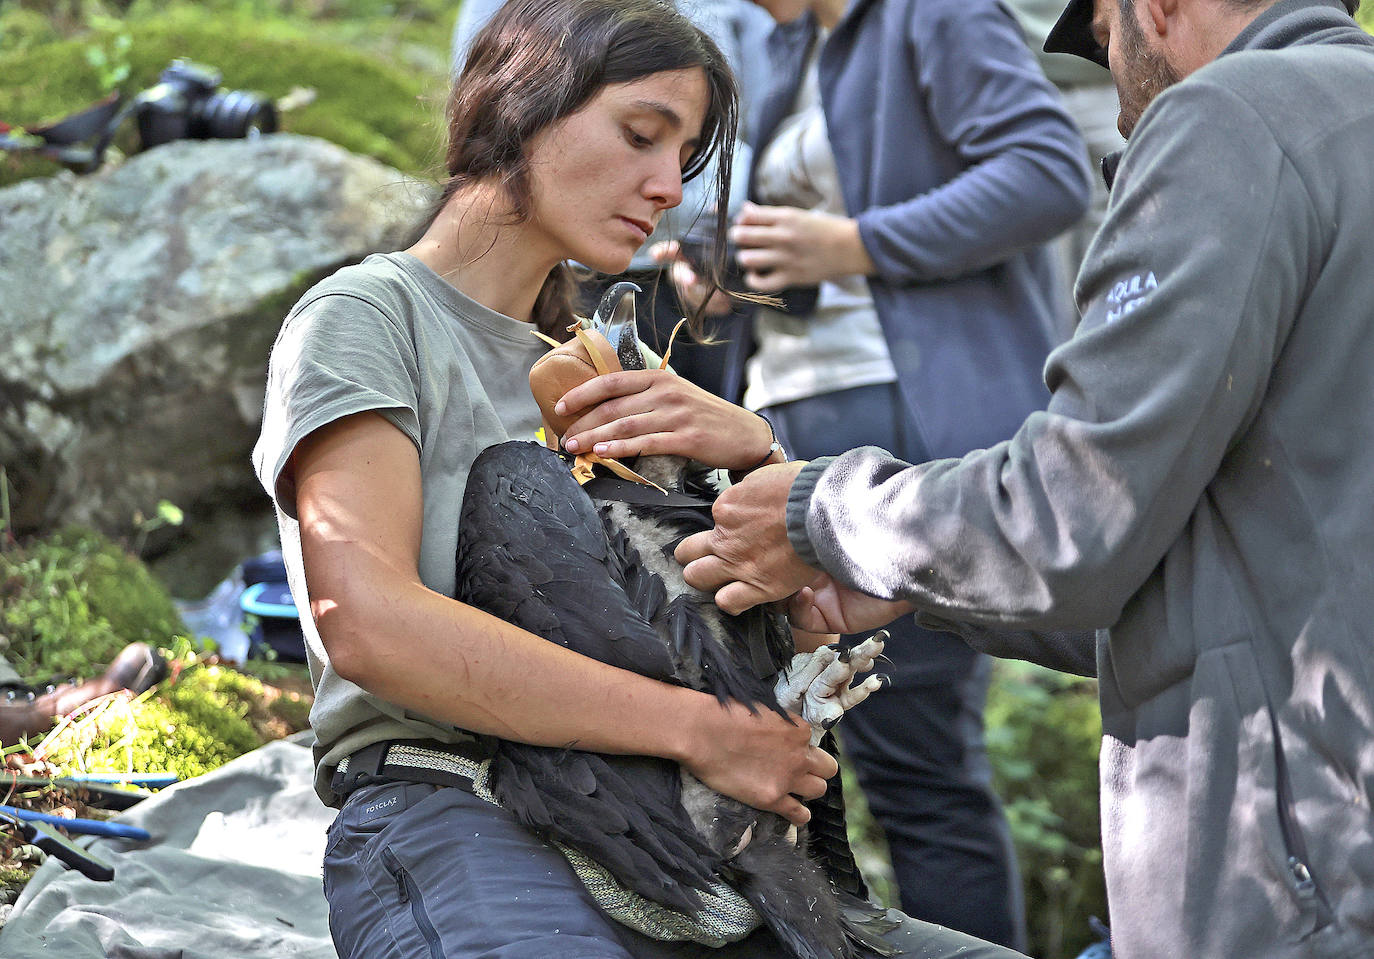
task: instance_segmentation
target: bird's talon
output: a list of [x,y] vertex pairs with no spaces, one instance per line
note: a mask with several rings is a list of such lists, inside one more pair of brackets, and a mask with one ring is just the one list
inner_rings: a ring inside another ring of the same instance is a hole
[[753,833],[757,820],[748,825],[743,832],[740,837],[727,853],[726,859],[735,857],[746,848],[752,839]]

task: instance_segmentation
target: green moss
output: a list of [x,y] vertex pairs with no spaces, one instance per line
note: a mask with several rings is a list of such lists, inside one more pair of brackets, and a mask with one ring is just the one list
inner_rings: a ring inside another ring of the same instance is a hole
[[[253,90],[276,100],[299,86],[315,90],[315,101],[282,117],[282,128],[296,133],[318,136],[412,174],[429,173],[437,159],[438,132],[433,104],[442,101],[444,78],[394,66],[358,50],[321,39],[309,25],[275,20],[259,21],[238,13],[222,13],[193,6],[176,6],[155,17],[124,20],[120,28],[132,38],[127,50],[117,55],[127,59],[128,75],[117,87],[128,96],[153,85],[172,58],[185,57],[221,70],[224,88]],[[23,84],[0,89],[0,117],[13,124],[31,125],[60,118],[102,97],[111,69],[94,66],[87,58],[91,49],[104,49],[99,36],[91,35],[0,51],[0,74],[26,78]],[[0,168],[0,184],[56,171],[54,163],[10,156]],[[115,143],[127,153],[138,147],[133,119],[123,125]]]
[[60,38],[60,33],[48,18],[37,12],[17,7],[7,9],[0,17],[0,54],[17,51],[42,44],[49,43]]
[[[169,771],[186,778],[203,774],[267,742],[307,727],[310,697],[267,686],[262,679],[200,659],[165,588],[138,559],[98,533],[76,528],[0,552],[0,629],[8,645],[4,653],[16,670],[32,681],[58,676],[93,676],[129,642],[143,641],[167,651],[177,662],[176,678],[133,700],[113,696],[44,740],[45,758],[66,770]],[[306,680],[294,676],[293,686],[309,689]]]
[[170,645],[174,637],[186,631],[169,594],[139,560],[105,537],[88,529],[72,528],[14,549],[0,551],[0,652],[20,675],[33,682],[59,677],[86,678],[96,673],[130,642],[141,641],[157,647]]
[[64,771],[101,769],[147,773],[174,772],[184,779],[201,775],[278,737],[306,728],[309,699],[270,693],[259,680],[222,665],[207,665],[192,661],[174,683],[164,684],[157,692],[130,703],[117,703],[58,733],[47,743],[45,757]]

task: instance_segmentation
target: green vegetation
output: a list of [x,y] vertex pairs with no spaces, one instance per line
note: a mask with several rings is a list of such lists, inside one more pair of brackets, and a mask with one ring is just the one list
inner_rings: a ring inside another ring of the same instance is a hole
[[[268,2],[154,3],[137,0],[122,14],[96,3],[0,3],[0,75],[22,79],[18,85],[0,87],[0,118],[11,124],[31,125],[63,118],[116,89],[129,97],[154,85],[172,58],[184,57],[220,70],[225,88],[252,90],[277,100],[301,87],[314,93],[313,102],[284,114],[281,126],[288,131],[321,137],[412,174],[427,175],[435,169],[451,25],[456,3],[316,3]],[[50,175],[58,168],[48,161],[0,154],[0,186],[29,176]],[[114,143],[126,153],[138,147],[133,119],[124,123]]]
[[[308,682],[300,671],[281,665],[259,667],[260,677],[222,665],[191,641],[167,591],[137,558],[117,544],[87,529],[70,529],[31,543],[0,548],[0,638],[4,656],[28,682],[94,677],[129,642],[142,641],[162,650],[172,663],[173,679],[135,699],[116,694],[59,726],[39,743],[28,743],[35,755],[64,771],[117,770],[128,772],[174,772],[184,778],[200,775],[269,741],[306,728],[309,703]],[[286,692],[273,683],[294,688]]]
[[[94,677],[127,643],[141,641],[160,649],[170,662],[169,680],[135,698],[125,691],[99,698],[61,721],[43,738],[0,746],[0,764],[19,761],[18,769],[39,774],[103,771],[131,773],[171,772],[184,779],[201,775],[267,742],[307,728],[310,694],[305,668],[266,663],[252,666],[253,675],[221,664],[190,638],[166,589],[131,552],[93,531],[74,528],[24,544],[14,543],[0,523],[0,652],[28,682]],[[0,902],[11,902],[37,865],[13,836],[0,829]],[[72,806],[72,797],[56,789],[16,793],[6,802],[46,810]],[[152,523],[174,521],[174,508],[160,508]],[[4,521],[3,473],[0,469],[0,520]],[[79,815],[102,815],[78,804],[73,811]]]
[[1107,918],[1100,840],[1098,758],[1101,730],[1096,682],[1055,672],[1019,661],[998,661],[986,711],[987,742],[997,787],[1010,823],[1023,880],[1032,955],[1046,959],[1074,956],[1095,939],[1087,925],[1090,915]]
[[265,685],[262,681],[223,665],[202,663],[185,653],[178,662],[182,669],[176,682],[130,702],[115,699],[81,720],[60,728],[42,742],[41,757],[64,771],[115,770],[130,772],[172,772],[185,779],[207,773],[271,740],[305,728],[308,701],[297,694],[284,694]]
[[143,641],[155,647],[166,646],[185,629],[167,591],[139,561],[112,542],[91,530],[72,528],[27,545],[0,552],[0,652],[26,681],[35,683],[87,673],[92,664],[107,663],[130,642]]

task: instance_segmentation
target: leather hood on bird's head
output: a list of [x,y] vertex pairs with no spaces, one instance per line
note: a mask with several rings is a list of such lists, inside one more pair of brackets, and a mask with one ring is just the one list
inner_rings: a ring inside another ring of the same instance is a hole
[[573,338],[561,344],[551,342],[552,349],[534,363],[529,374],[530,387],[546,426],[561,438],[577,416],[559,416],[553,409],[559,399],[570,390],[598,375],[628,368],[644,369],[644,361],[639,349],[635,320],[634,293],[642,292],[641,288],[631,282],[617,282],[607,290],[592,318],[591,328],[575,327]]

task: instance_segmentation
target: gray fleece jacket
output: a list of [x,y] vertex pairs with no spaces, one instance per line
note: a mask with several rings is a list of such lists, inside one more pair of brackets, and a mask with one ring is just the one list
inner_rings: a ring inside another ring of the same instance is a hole
[[808,465],[791,490],[788,533],[800,554],[860,590],[915,602],[925,622],[953,629],[987,652],[1064,666],[1082,662],[1080,652],[1048,631],[1095,627],[1104,731],[1101,765],[1104,851],[1116,955],[1121,959],[1374,957],[1374,300],[1374,45],[1336,0],[1281,0],[1259,16],[1220,58],[1161,95],[1143,116],[1119,167],[1109,212],[1077,281],[1082,327],[1047,363],[1050,407],[1030,416],[1011,440],[961,458],[910,466],[869,447]]

